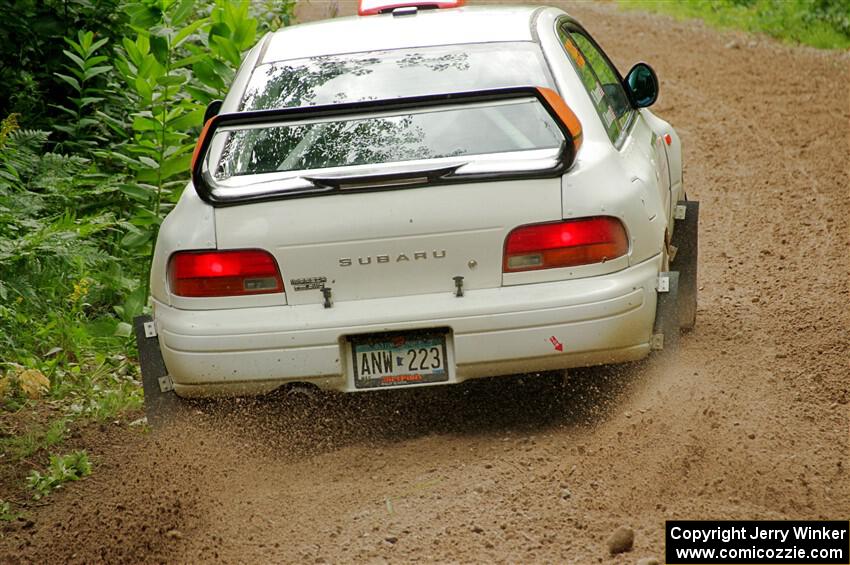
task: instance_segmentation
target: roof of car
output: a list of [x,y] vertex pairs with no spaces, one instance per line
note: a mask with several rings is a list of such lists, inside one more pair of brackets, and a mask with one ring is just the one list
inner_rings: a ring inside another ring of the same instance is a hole
[[260,59],[259,64],[285,60],[327,55],[413,47],[507,41],[532,41],[531,19],[538,6],[472,6],[460,8],[421,10],[415,15],[395,16],[388,14],[339,18],[287,27],[272,34]]

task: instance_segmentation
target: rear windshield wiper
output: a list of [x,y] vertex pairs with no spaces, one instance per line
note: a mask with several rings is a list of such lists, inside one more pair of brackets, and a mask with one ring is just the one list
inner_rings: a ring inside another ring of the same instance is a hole
[[426,166],[420,165],[395,168],[390,171],[374,171],[359,173],[342,173],[323,175],[312,175],[301,177],[320,187],[330,187],[340,190],[348,190],[361,189],[373,187],[378,188],[424,184],[449,176],[466,163],[465,161],[448,165],[443,164],[439,165]]

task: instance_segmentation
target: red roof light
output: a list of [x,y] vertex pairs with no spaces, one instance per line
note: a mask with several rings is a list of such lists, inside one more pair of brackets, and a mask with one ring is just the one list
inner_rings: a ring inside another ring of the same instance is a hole
[[359,16],[373,15],[392,11],[397,8],[411,7],[424,8],[435,8],[442,9],[459,7],[465,5],[465,0],[398,0],[394,1],[390,0],[360,0],[358,10]]

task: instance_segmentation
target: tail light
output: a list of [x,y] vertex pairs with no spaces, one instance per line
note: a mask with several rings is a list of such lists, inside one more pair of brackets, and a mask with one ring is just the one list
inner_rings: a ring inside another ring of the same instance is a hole
[[283,292],[283,284],[276,260],[269,252],[250,248],[249,250],[215,251],[188,251],[175,253],[171,258],[169,268],[169,282],[171,290],[175,295],[190,297],[210,297],[246,295]]
[[503,271],[507,273],[553,268],[569,267],[602,262],[625,255],[628,251],[628,241],[625,229],[621,221],[613,217],[601,216],[554,223],[526,225],[516,228],[506,238]]

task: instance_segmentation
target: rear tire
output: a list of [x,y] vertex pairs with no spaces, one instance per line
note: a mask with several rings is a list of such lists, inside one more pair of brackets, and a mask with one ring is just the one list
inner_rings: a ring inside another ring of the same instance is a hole
[[679,326],[684,330],[690,330],[694,328],[696,322],[698,298],[698,243],[699,201],[680,201],[677,205],[685,207],[685,215],[684,219],[675,220],[675,229],[670,243],[677,249],[672,264],[672,268],[679,272],[678,295]]

